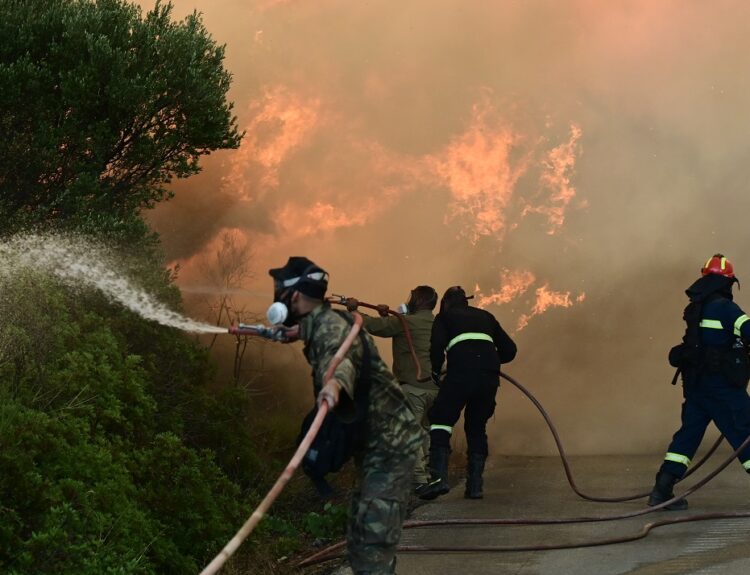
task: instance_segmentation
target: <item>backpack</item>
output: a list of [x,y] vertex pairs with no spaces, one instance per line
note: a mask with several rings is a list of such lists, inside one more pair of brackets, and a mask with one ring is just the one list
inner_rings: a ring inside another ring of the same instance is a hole
[[[370,364],[371,354],[364,331],[360,331],[359,337],[363,347],[362,365],[357,383],[354,400],[356,415],[353,421],[345,423],[332,411],[327,414],[316,437],[302,460],[303,471],[313,479],[323,478],[326,474],[337,472],[359,450],[364,446],[365,440],[367,411],[371,378],[370,374],[371,368]],[[298,446],[309,429],[317,413],[318,409],[317,404],[304,418],[297,441]],[[349,325],[353,325],[353,321],[349,315],[337,310],[333,310],[345,319]]]

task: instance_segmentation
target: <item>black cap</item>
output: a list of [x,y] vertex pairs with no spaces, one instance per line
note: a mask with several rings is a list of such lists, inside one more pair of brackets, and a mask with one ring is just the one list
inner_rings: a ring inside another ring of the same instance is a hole
[[468,300],[473,298],[473,296],[467,296],[463,288],[459,286],[453,286],[446,290],[441,301],[441,311],[454,307],[460,307],[468,305]]
[[315,299],[323,299],[327,290],[328,278],[328,273],[306,257],[293,256],[289,258],[285,266],[269,270],[269,274],[275,281],[275,290],[277,294],[286,289],[293,289]]

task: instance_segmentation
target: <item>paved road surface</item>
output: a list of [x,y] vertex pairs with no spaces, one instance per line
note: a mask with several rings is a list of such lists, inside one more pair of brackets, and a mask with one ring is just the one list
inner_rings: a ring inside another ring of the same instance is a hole
[[[635,575],[692,574],[750,575],[750,518],[690,523],[659,528],[640,541],[608,546],[541,552],[430,554],[403,553],[399,554],[398,571],[399,575],[568,575]],[[604,516],[629,512],[645,507],[645,501],[603,504],[583,501],[570,490],[558,458],[497,457],[488,461],[484,501],[463,500],[463,484],[459,483],[447,496],[421,506],[414,511],[412,519]],[[425,528],[404,531],[403,545],[529,545],[545,543],[582,541],[634,534],[650,521],[713,512],[750,511],[750,479],[736,462],[690,499],[690,510],[683,512],[661,512],[622,521],[556,526],[486,526]],[[659,463],[659,456],[599,456],[572,458],[571,463],[579,488],[590,495],[615,496],[649,490]],[[691,485],[719,464],[730,452],[721,449],[706,466],[686,482]]]

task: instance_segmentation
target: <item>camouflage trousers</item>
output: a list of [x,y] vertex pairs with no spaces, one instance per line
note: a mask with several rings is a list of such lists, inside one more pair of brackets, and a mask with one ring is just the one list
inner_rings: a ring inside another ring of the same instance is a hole
[[371,389],[370,410],[368,417],[368,436],[365,448],[357,459],[359,475],[358,484],[352,495],[347,540],[348,559],[354,574],[389,575],[395,572],[395,551],[401,535],[402,525],[405,520],[413,470],[421,440],[419,426],[407,404],[401,390],[397,388],[379,389],[375,386]]

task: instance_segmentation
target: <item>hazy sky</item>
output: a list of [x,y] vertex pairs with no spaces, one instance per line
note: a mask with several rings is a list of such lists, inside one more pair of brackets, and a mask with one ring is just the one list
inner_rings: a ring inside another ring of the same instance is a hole
[[[744,1],[652,0],[635,1],[487,0],[317,1],[173,0],[178,18],[197,8],[215,39],[226,46],[226,65],[235,77],[230,96],[245,136],[240,150],[216,154],[205,162],[205,173],[175,185],[176,197],[153,214],[152,223],[162,235],[169,257],[181,264],[181,285],[206,285],[201,269],[228,230],[252,247],[255,278],[242,287],[255,293],[271,294],[267,268],[282,265],[290,255],[307,255],[331,273],[331,291],[396,306],[416,284],[432,284],[440,293],[456,283],[473,292],[517,340],[520,355],[506,370],[527,385],[550,411],[572,452],[658,451],[665,448],[679,420],[680,389],[668,386],[672,373],[665,356],[683,333],[684,292],[710,254],[722,250],[750,283],[746,183],[750,85],[750,4]],[[552,445],[542,421],[507,384],[501,390],[496,418],[491,424],[495,453],[548,453]],[[262,313],[269,300],[249,298],[246,305]],[[741,290],[737,302],[750,307]]]

